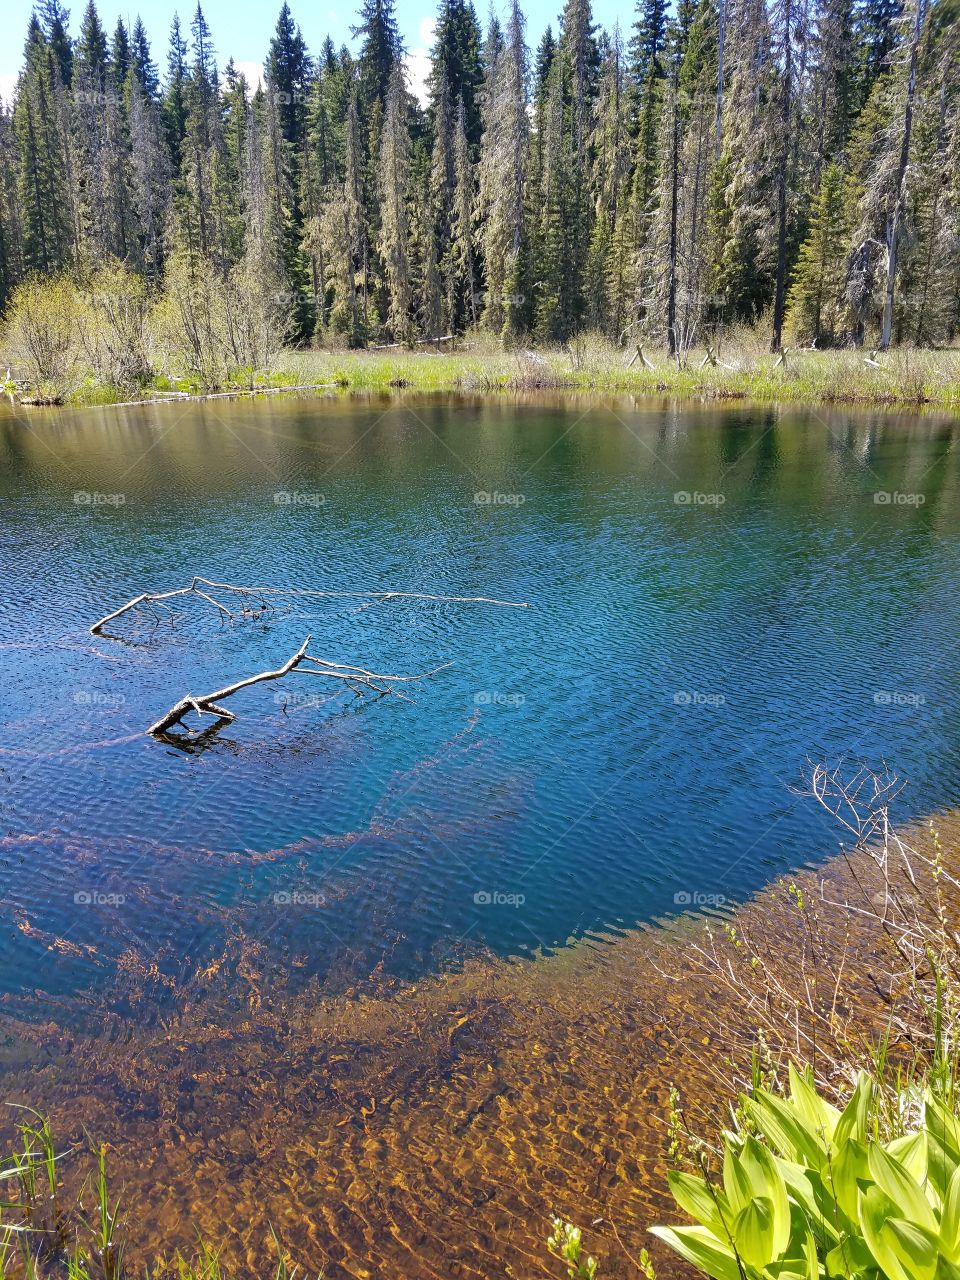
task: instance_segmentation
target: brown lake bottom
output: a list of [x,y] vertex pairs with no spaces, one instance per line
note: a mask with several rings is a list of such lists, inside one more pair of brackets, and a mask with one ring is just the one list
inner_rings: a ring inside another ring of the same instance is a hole
[[[676,1217],[666,1187],[670,1085],[679,1087],[689,1125],[706,1134],[722,1121],[736,1081],[749,1073],[750,1013],[696,958],[705,923],[693,918],[631,933],[610,945],[579,944],[535,962],[512,963],[474,957],[458,971],[408,985],[374,973],[345,992],[290,991],[259,950],[238,934],[218,962],[196,976],[164,1026],[138,1030],[135,1017],[94,1010],[97,1032],[70,1032],[51,1011],[47,1021],[3,1015],[2,1095],[48,1111],[61,1144],[83,1141],[84,1130],[109,1144],[115,1187],[122,1187],[133,1263],[194,1246],[198,1230],[246,1275],[266,1275],[273,1255],[270,1224],[309,1273],[342,1278],[556,1276],[543,1246],[551,1214],[578,1221],[606,1276],[634,1276],[649,1224]],[[846,959],[843,999],[864,1031],[882,1028],[885,1013],[875,979],[886,945],[842,905],[851,886],[851,864],[840,859],[796,877],[808,904],[802,912],[787,882],[771,885],[725,922],[762,940],[763,962],[794,978],[818,946]],[[953,815],[936,821],[945,843],[955,848]],[[651,1248],[664,1276],[679,1266]],[[870,877],[872,864],[861,858],[857,874]],[[817,914],[816,944],[811,943],[810,914]]]

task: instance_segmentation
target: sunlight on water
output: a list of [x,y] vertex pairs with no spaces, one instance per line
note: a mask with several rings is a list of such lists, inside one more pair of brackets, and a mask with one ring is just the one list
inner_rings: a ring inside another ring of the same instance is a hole
[[[401,401],[279,401],[0,417],[0,813],[0,987],[8,1026],[0,1066],[12,1091],[120,1139],[137,1133],[158,1157],[131,1177],[156,1213],[157,1239],[198,1197],[215,1233],[241,1231],[243,1251],[261,1249],[267,1217],[294,1230],[312,1260],[335,1260],[331,1275],[392,1274],[416,1238],[428,1258],[416,1275],[481,1275],[506,1223],[578,1199],[601,1212],[612,1196],[627,1217],[630,1181],[648,1177],[628,1151],[659,1152],[633,1056],[673,1044],[669,1002],[637,997],[644,926],[690,909],[722,914],[784,870],[829,856],[835,836],[795,790],[809,758],[888,759],[909,781],[909,813],[946,807],[960,795],[957,560],[960,506],[952,421],[783,410],[680,410],[640,403],[446,399]],[[239,719],[194,743],[158,743],[143,730],[176,700],[284,662],[306,637],[325,659],[400,674],[453,664],[415,687],[414,701],[361,699],[302,677],[255,687],[230,701]],[[293,598],[259,618],[226,622],[195,598],[125,617],[110,636],[90,636],[90,623],[139,592],[184,586],[194,574],[242,584],[490,596],[531,603],[526,611],[432,601]],[[463,1269],[443,1269],[448,1248]]]

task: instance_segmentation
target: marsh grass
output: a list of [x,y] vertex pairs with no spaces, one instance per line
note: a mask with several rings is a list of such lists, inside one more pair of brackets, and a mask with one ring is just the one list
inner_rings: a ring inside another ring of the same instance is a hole
[[786,401],[868,405],[960,407],[960,352],[899,349],[868,363],[869,354],[855,351],[788,352],[784,365],[743,338],[734,349],[721,352],[721,364],[704,363],[705,352],[694,352],[683,369],[661,356],[647,356],[649,363],[629,365],[630,355],[599,338],[587,337],[576,350],[508,351],[478,339],[451,353],[287,352],[281,359],[281,370],[295,372],[297,383],[330,381],[353,391],[385,392],[402,387],[422,391],[496,392],[550,390],[609,392],[714,400]]
[[[354,393],[457,392],[481,394],[547,391],[618,393],[713,401],[740,400],[902,407],[960,409],[960,351],[899,348],[883,355],[860,350],[788,351],[781,360],[769,354],[763,333],[745,328],[732,334],[715,350],[692,349],[681,367],[662,352],[644,352],[643,359],[595,334],[584,334],[563,348],[507,350],[490,335],[471,334],[452,349],[284,350],[271,359],[269,368],[220,366],[214,379],[179,364],[173,353],[151,346],[152,371],[133,382],[114,383],[78,351],[69,364],[69,376],[52,357],[23,361],[7,327],[7,340],[0,343],[0,363],[10,365],[13,376],[4,389],[25,402],[102,405],[135,399],[309,386]],[[43,332],[44,351],[59,349],[50,334]],[[50,370],[50,377],[39,377],[37,369]]]

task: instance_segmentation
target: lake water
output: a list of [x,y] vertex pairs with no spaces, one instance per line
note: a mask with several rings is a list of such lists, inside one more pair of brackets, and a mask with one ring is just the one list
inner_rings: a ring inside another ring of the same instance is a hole
[[[253,939],[279,973],[340,988],[376,968],[408,979],[458,965],[473,951],[528,958],[585,937],[602,945],[635,925],[694,907],[721,910],[785,870],[833,852],[835,835],[812,803],[798,795],[806,762],[843,757],[890,763],[909,780],[906,808],[923,813],[959,798],[960,497],[956,424],[941,420],[765,408],[687,409],[636,402],[441,399],[287,400],[0,415],[0,815],[0,991],[21,1016],[41,1017],[50,998],[67,1021],[92,1009],[101,990],[122,1013],[126,973],[147,968],[155,977],[136,1019],[160,1018],[178,983],[216,959],[230,936]],[[160,743],[142,731],[175,700],[284,662],[310,633],[315,654],[399,675],[453,664],[409,690],[416,701],[366,699],[296,674],[232,698],[237,721],[196,742]],[[200,599],[126,617],[106,637],[87,634],[93,620],[142,591],[182,587],[194,574],[235,583],[350,591],[379,590],[500,597],[530,607],[290,597],[263,618],[226,624]]]
[[[555,1275],[542,1247],[551,1213],[583,1222],[605,1276],[631,1276],[649,1222],[673,1213],[663,1189],[669,1084],[709,1109],[727,1080],[724,1006],[678,939],[703,926],[655,927],[684,912],[724,913],[782,872],[827,860],[839,833],[801,790],[809,761],[886,761],[909,781],[899,814],[927,815],[959,801],[960,497],[955,420],[787,409],[670,407],[645,401],[442,398],[386,400],[294,399],[0,415],[0,1095],[50,1114],[62,1146],[82,1150],[87,1132],[110,1144],[110,1166],[134,1224],[131,1267],[205,1235],[243,1275],[268,1275],[273,1223],[307,1272],[338,1280]],[[414,700],[373,699],[297,674],[231,698],[236,722],[160,742],[143,731],[175,702],[285,662],[310,633],[316,655],[397,675],[453,664],[407,689]],[[199,597],[129,614],[98,637],[89,625],[136,594],[184,587],[192,577],[288,589],[498,597],[528,608],[394,598],[279,596],[263,616],[226,622]],[[789,898],[781,892],[750,907],[791,960],[803,946]],[[0,1107],[0,1146],[18,1113]],[[62,1165],[68,1179],[82,1176],[77,1154]]]

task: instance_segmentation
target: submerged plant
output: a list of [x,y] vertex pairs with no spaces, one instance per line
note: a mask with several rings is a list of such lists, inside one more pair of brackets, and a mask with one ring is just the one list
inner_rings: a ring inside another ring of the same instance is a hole
[[696,1226],[655,1226],[651,1231],[682,1257],[716,1280],[816,1280],[842,1276],[862,1280],[960,1280],[960,1124],[948,1105],[929,1088],[924,1095],[917,1125],[895,1138],[883,1139],[876,1099],[878,1084],[864,1071],[842,1112],[818,1094],[807,1076],[790,1066],[790,1093],[786,1098],[762,1087],[740,1101],[744,1123],[724,1134],[721,1182],[679,1171],[669,1173],[670,1187],[679,1206],[695,1220]]

